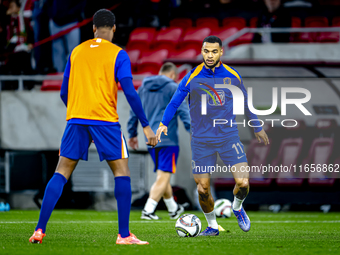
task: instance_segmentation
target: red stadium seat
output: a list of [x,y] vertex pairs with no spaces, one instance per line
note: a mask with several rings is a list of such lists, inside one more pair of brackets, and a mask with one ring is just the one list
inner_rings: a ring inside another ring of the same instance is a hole
[[[258,143],[257,139],[253,139],[248,147],[247,152],[247,158],[249,166],[252,167],[256,166],[259,167],[265,165],[267,165],[267,161],[268,157],[271,147],[271,143],[267,146],[262,143]],[[271,173],[267,175],[263,175],[261,171],[263,170],[259,168],[260,172],[256,172],[254,171],[250,172],[250,175],[249,182],[252,187],[266,187],[270,185],[272,183],[274,175]]]
[[[308,156],[302,163],[302,167],[305,167],[309,169],[308,182],[310,186],[332,186],[335,181],[334,176],[334,172],[332,173],[328,172],[328,167],[330,163],[330,158],[332,155],[334,144],[334,139],[326,137],[321,137],[313,140],[313,142],[308,154]],[[324,165],[326,165],[327,172],[322,172]],[[313,166],[315,167],[314,172],[311,172]]]
[[240,17],[228,17],[223,19],[222,24],[223,28],[230,28],[234,27],[238,29],[242,29],[242,28],[246,27],[246,20],[244,18]]
[[[42,83],[41,91],[59,91],[61,90],[62,80],[48,80],[48,78],[42,82]],[[54,74],[50,74],[47,76],[63,75],[63,73],[52,73]]]
[[195,59],[197,57],[197,53],[196,50],[192,49],[184,49],[186,50],[181,50],[169,52],[168,58],[179,59]]
[[223,28],[215,34],[218,37],[223,41],[232,35],[238,32],[238,29],[236,27],[232,27],[230,28],[226,28],[228,29]]
[[132,50],[127,50],[127,53],[130,59],[132,71],[133,72],[135,71],[137,66],[138,60],[141,54],[140,50],[139,49],[136,49]]
[[313,17],[309,17],[305,18],[305,27],[328,27],[328,21],[327,17],[315,16]]
[[[324,33],[320,33],[319,37],[319,41],[322,42],[339,42],[340,37],[339,32],[322,32]],[[340,27],[340,17],[334,17],[332,21],[332,27]]]
[[170,27],[179,27],[183,29],[184,30],[185,30],[193,26],[193,23],[191,19],[189,18],[176,18],[170,21]]
[[126,47],[129,50],[134,49],[138,49],[145,50],[149,49],[149,47],[154,37],[156,32],[155,28],[136,28],[131,32],[128,43]]
[[157,49],[166,48],[170,50],[171,49],[175,49],[177,44],[181,37],[183,32],[183,29],[181,28],[164,28],[159,31],[155,37],[154,42],[153,40],[152,47],[153,49]]
[[145,72],[149,72],[153,74],[158,74],[159,71],[164,59],[166,59],[168,55],[168,50],[164,49],[159,50],[147,52],[146,52],[140,60],[138,65],[137,68],[137,72],[140,73]]
[[[298,28],[302,27],[301,20],[299,17],[292,17],[291,20],[292,28]],[[301,35],[299,34],[301,33],[291,33],[290,40],[292,42],[299,42],[299,39]]]
[[203,28],[190,28],[186,31],[182,41],[180,43],[180,49],[192,49],[196,50],[196,53],[199,54],[201,50],[202,42],[203,41],[205,37],[209,36],[211,32],[211,29],[207,27]]
[[278,156],[272,163],[272,167],[279,166],[287,167],[291,170],[288,172],[280,171],[278,172],[276,182],[278,186],[301,186],[304,180],[303,177],[305,176],[297,170],[295,173],[293,166],[297,166],[299,158],[301,154],[303,143],[303,138],[287,138],[282,141],[279,151]]
[[302,27],[301,19],[298,17],[292,17],[291,20],[292,27],[295,28]]
[[335,27],[340,27],[340,17],[334,17],[332,20],[332,26]]
[[243,44],[248,44],[252,43],[252,41],[254,36],[255,35],[251,33],[247,33],[243,35],[238,38],[229,44],[230,48],[231,46],[235,46]]
[[205,17],[203,18],[198,18],[196,21],[196,27],[201,28],[209,27],[212,31],[217,31],[219,28],[219,23],[218,19],[217,19],[213,17]]
[[[314,17],[307,17],[305,20],[305,27],[328,27],[328,19],[325,17],[321,17],[318,16]],[[319,38],[322,33],[318,32],[314,32],[310,33],[304,33],[300,36],[303,38],[308,38],[309,42],[319,42],[320,40],[320,38]],[[323,39],[325,43],[326,41],[327,36],[328,38],[329,33],[325,33]],[[308,34],[308,36],[306,35],[304,34]]]
[[250,24],[251,29],[252,28],[256,28],[257,27],[258,19],[257,17],[253,17],[252,19],[251,17]]

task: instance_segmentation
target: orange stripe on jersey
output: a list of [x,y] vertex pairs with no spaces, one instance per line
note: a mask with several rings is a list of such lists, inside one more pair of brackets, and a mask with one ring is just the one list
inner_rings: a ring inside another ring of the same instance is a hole
[[121,151],[122,157],[120,158],[125,158],[124,147],[125,146],[123,138],[123,133],[121,133]]
[[173,153],[172,156],[172,173],[175,174],[176,172],[176,164],[175,153]]
[[68,91],[67,116],[66,120],[76,118],[114,122],[118,122],[117,105],[117,96],[118,86],[115,80],[115,65],[117,56],[121,48],[106,40],[98,38],[95,38],[84,42],[76,47],[72,52],[70,59],[71,64]]
[[196,67],[195,71],[191,74],[185,86],[187,86],[195,76],[197,76],[201,71],[203,69],[204,63],[200,64],[200,65]]
[[241,84],[241,79],[237,72],[227,65],[225,64],[222,65],[231,73],[236,77],[237,77]]

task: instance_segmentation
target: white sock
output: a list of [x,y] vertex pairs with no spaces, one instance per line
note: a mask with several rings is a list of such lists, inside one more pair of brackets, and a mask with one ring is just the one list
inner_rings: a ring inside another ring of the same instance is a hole
[[172,213],[176,211],[178,208],[178,206],[173,197],[172,195],[172,197],[168,199],[164,199],[163,197],[163,200],[168,210],[168,212]]
[[234,198],[233,205],[233,209],[236,211],[240,210],[242,206],[242,204],[244,200],[245,199],[241,200],[235,197]]
[[218,224],[217,224],[215,211],[213,210],[212,212],[208,213],[204,213],[205,216],[208,223],[208,226],[214,229],[218,229]]
[[159,203],[154,200],[150,198],[149,197],[145,205],[144,210],[148,213],[153,213],[155,210],[158,204]]

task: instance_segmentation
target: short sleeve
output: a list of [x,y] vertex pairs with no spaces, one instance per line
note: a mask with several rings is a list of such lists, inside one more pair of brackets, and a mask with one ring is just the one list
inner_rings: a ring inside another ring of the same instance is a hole
[[131,63],[128,55],[125,50],[120,50],[120,52],[118,53],[115,65],[115,76],[117,81],[121,81],[124,78],[132,78],[131,67]]

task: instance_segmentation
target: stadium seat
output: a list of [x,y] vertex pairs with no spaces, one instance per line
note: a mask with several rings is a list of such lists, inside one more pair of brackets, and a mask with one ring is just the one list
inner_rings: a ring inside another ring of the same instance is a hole
[[306,17],[305,20],[305,27],[328,27],[329,23],[327,17],[315,16],[311,17]]
[[215,35],[221,39],[223,41],[232,35],[238,32],[238,29],[236,27],[233,27],[229,28],[223,28],[216,33]]
[[332,20],[332,26],[335,27],[340,27],[340,17],[334,17]]
[[[305,20],[305,27],[328,27],[328,20],[326,17],[322,17],[317,16],[313,17],[307,17]],[[324,33],[317,32],[313,32],[311,33],[305,33],[303,34],[308,34],[308,38],[310,42],[320,42],[321,38],[320,37],[321,34],[324,34],[323,39],[324,42],[327,42],[327,37],[330,41],[331,39],[332,38],[328,38],[329,34],[328,32]],[[304,37],[304,35],[301,36]]]
[[165,28],[160,30],[155,37],[155,38],[152,44],[152,48],[155,49],[167,48],[170,52],[171,49],[175,49],[177,44],[181,37],[183,32],[183,29],[181,28],[173,28],[169,27],[171,28]]
[[[319,37],[319,41],[322,42],[339,42],[340,37],[339,32],[322,32],[324,33],[320,33]],[[340,27],[340,17],[334,17],[332,21],[332,27]]]
[[[308,178],[308,182],[310,186],[332,186],[335,180],[332,175],[335,173],[323,172],[322,170],[324,165],[329,166],[330,162],[330,158],[332,155],[334,144],[334,139],[327,137],[320,137],[315,139],[314,139],[307,158],[303,160],[302,165],[303,169],[306,166],[309,170]],[[313,164],[315,168],[315,172],[311,172],[312,168],[311,167]],[[319,173],[318,168],[320,171]]]
[[248,44],[252,43],[252,42],[254,35],[253,33],[247,33],[243,35],[238,38],[229,44],[230,47],[239,45],[244,44]]
[[301,157],[303,157],[303,146],[305,143],[303,135],[306,131],[306,123],[302,120],[297,120],[297,126],[292,126],[293,122],[292,120],[292,124],[286,122],[286,124],[292,127],[286,127],[286,138],[282,140],[277,156],[272,162],[271,165],[275,167],[281,165],[290,168],[290,172],[286,172],[280,171],[276,176],[277,178],[275,183],[279,186],[301,186],[304,180],[305,175],[296,171],[294,174],[293,166],[296,166],[301,161]]
[[127,50],[127,53],[130,59],[132,72],[135,72],[136,70],[137,65],[139,57],[140,57],[141,53],[139,49],[136,49],[132,50]]
[[137,67],[137,73],[149,72],[153,74],[158,74],[159,71],[164,59],[166,59],[168,55],[168,50],[164,49],[160,49],[162,50],[151,51],[144,53],[142,58],[141,58]]
[[193,21],[189,18],[176,18],[170,21],[170,27],[179,27],[183,29],[184,30],[185,30],[193,26]]
[[[316,122],[316,127],[322,137],[315,138],[309,150],[308,155],[303,161],[301,165],[305,165],[310,168],[311,164],[315,164],[316,171],[318,166],[323,166],[323,164],[329,165],[333,160],[333,149],[335,144],[334,135],[337,130],[338,125],[335,119],[318,119]],[[309,172],[308,178],[308,182],[310,186],[333,186],[335,179],[333,179],[335,173],[319,171]]]
[[258,18],[257,17],[253,17],[252,19],[251,17],[250,24],[251,29],[252,28],[256,28],[257,26]]
[[240,30],[241,29],[245,27],[246,27],[246,20],[244,18],[240,17],[226,17],[228,18],[224,18],[222,22],[222,27],[225,28],[232,28],[234,27]]
[[297,168],[295,173],[293,167],[298,165],[298,161],[301,154],[302,149],[303,145],[303,138],[287,138],[282,141],[277,158],[273,160],[272,165],[273,167],[277,167],[281,166],[286,167],[290,170],[287,173],[281,170],[278,172],[276,182],[278,186],[301,186],[304,180],[304,174],[299,172]]
[[198,28],[202,28],[209,27],[212,31],[216,31],[219,30],[219,23],[218,19],[217,19],[213,17],[205,17],[201,18],[198,18],[196,21],[196,27]]
[[197,54],[196,50],[190,49],[187,49],[183,50],[173,51],[169,52],[168,58],[177,59],[195,59],[197,56]]
[[209,36],[211,32],[211,29],[207,27],[203,28],[190,28],[186,31],[182,41],[180,43],[180,49],[192,49],[196,50],[196,53],[199,54],[201,50],[202,42],[203,41],[205,37]]
[[150,44],[152,41],[154,37],[156,32],[155,28],[144,28],[140,27],[142,28],[137,28],[132,31],[129,37],[129,39],[126,49],[130,50],[132,49],[136,49],[145,50],[149,49]]
[[[41,91],[59,91],[61,90],[62,80],[48,80],[48,78],[42,82]],[[47,76],[63,75],[63,73],[55,73],[54,74],[50,74]]]
[[[267,160],[271,147],[271,142],[270,140],[270,144],[266,146],[262,143],[258,143],[257,139],[253,139],[248,147],[247,152],[247,157],[248,163],[250,167],[254,167],[256,166],[258,167],[263,166],[268,164]],[[263,175],[261,171],[262,169],[258,169],[260,170],[260,172],[258,172],[254,171],[250,172],[250,177],[249,182],[252,187],[266,187],[268,186],[272,183],[274,175],[271,173],[264,175]]]
[[[291,21],[292,28],[298,28],[302,27],[301,19],[298,17],[293,17],[292,16]],[[291,33],[290,40],[292,42],[299,42],[300,34],[301,33]]]

